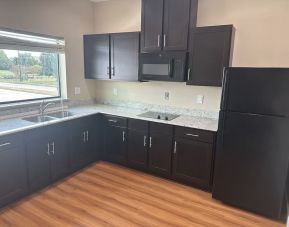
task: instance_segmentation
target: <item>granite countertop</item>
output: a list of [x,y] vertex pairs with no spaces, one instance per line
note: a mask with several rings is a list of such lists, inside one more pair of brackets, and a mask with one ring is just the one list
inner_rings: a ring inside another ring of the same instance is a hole
[[218,119],[211,118],[197,117],[192,116],[188,115],[181,115],[177,118],[171,121],[166,121],[141,117],[137,116],[147,111],[124,107],[113,106],[111,105],[93,104],[95,105],[82,106],[65,109],[73,113],[73,116],[67,117],[46,122],[38,123],[34,123],[23,120],[20,118],[14,118],[0,121],[0,136],[22,131],[39,127],[54,124],[56,123],[74,119],[99,113],[114,115],[122,117],[137,119],[160,123],[169,124],[177,126],[189,127],[193,128],[206,130],[211,131],[217,131],[218,127]]

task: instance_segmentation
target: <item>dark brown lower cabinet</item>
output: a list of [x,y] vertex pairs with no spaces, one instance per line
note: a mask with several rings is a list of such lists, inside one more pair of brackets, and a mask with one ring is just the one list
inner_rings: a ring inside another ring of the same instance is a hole
[[22,134],[16,134],[11,136],[6,136],[0,137],[0,207],[4,206],[18,199],[27,194],[28,189],[27,178],[27,169],[25,151],[24,139]]
[[170,125],[156,123],[152,123],[150,124],[150,128],[149,149],[149,171],[158,175],[166,177],[170,177],[171,175],[171,168],[172,148],[172,144],[173,140],[172,137],[173,127]]
[[71,121],[69,127],[69,141],[70,167],[72,171],[76,171],[97,160],[99,152],[96,146],[98,145],[99,141],[97,138],[98,122],[96,116],[90,116],[88,117],[80,118],[76,120]]
[[204,188],[209,189],[211,176],[212,154],[212,145],[210,144],[198,141],[183,139],[175,139],[175,145],[173,159],[173,178],[191,184]]
[[128,165],[131,167],[143,170],[147,170],[148,160],[149,137],[148,126],[148,122],[139,120],[129,119],[128,128],[128,146],[127,157]]
[[51,183],[51,182],[59,179],[65,176],[69,171],[69,167],[67,141],[67,132],[65,129],[67,124],[61,124],[57,125],[53,125],[45,127],[32,130],[26,133],[26,147],[27,151],[28,171],[28,175],[30,191],[35,191],[44,187]]
[[108,126],[107,128],[106,135],[106,139],[105,158],[109,161],[110,161],[121,164],[126,164],[127,162],[127,139],[126,141],[127,135],[127,129],[125,128],[113,126]]

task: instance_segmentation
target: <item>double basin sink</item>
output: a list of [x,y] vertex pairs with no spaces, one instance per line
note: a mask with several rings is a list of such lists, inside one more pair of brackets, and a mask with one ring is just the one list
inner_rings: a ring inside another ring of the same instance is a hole
[[38,123],[51,121],[68,117],[75,115],[72,112],[68,111],[58,111],[60,112],[48,113],[44,115],[39,115],[30,117],[22,118],[22,120],[28,121],[34,123]]

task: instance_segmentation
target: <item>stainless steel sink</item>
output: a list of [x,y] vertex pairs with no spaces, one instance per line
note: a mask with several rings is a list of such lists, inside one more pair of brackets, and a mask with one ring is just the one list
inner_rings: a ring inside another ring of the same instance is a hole
[[58,111],[60,112],[48,113],[47,116],[55,118],[64,118],[68,117],[73,116],[73,113],[69,111]]
[[48,121],[56,120],[57,118],[49,116],[32,116],[34,117],[30,117],[22,118],[23,120],[35,123],[47,122]]

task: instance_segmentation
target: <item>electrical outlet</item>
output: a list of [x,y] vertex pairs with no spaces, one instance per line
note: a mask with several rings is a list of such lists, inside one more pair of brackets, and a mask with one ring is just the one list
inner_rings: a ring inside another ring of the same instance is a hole
[[113,95],[116,96],[118,95],[118,89],[117,88],[113,88]]
[[169,100],[170,98],[170,92],[165,92],[165,100]]
[[204,95],[197,95],[196,102],[198,104],[203,104],[204,102]]
[[75,87],[75,95],[80,95],[81,91],[80,87]]

